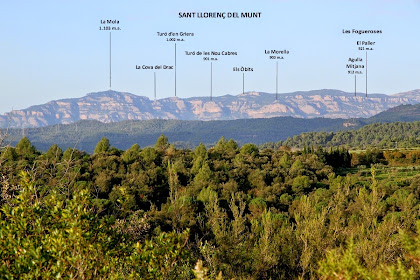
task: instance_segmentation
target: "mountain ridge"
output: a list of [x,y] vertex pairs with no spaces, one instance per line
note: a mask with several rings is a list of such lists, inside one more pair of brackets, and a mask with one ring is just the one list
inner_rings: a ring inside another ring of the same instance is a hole
[[392,95],[378,94],[370,94],[367,99],[362,94],[356,95],[339,90],[322,89],[310,91],[301,91],[279,94],[276,101],[275,94],[255,91],[237,95],[230,95],[216,96],[211,100],[207,97],[191,97],[187,98],[169,97],[154,100],[147,97],[125,92],[120,92],[112,90],[89,93],[82,97],[53,100],[44,104],[31,106],[25,109],[15,110],[0,116],[0,127],[38,127],[56,124],[67,124],[76,122],[80,120],[98,120],[105,123],[127,120],[169,119],[190,120],[224,120],[279,117],[286,116],[301,118],[314,118],[318,117],[333,118],[352,118],[369,117],[393,107],[404,104],[415,104],[420,103],[420,89]]

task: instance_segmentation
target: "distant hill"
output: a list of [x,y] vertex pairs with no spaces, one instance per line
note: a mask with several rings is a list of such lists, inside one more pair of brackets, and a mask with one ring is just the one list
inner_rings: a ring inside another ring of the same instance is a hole
[[416,121],[420,120],[420,104],[413,105],[409,104],[407,105],[400,105],[380,113],[370,118],[366,121],[370,123],[379,122],[394,122],[398,121],[403,122],[407,122]]
[[408,92],[391,95],[379,94],[370,94],[367,99],[363,94],[357,95],[337,90],[326,89],[304,92],[299,92],[280,94],[277,101],[274,94],[259,92],[250,92],[234,96],[230,95],[215,97],[211,100],[207,97],[178,98],[174,97],[155,100],[133,94],[114,91],[107,91],[90,93],[83,97],[58,100],[20,110],[15,110],[0,117],[0,127],[13,127],[20,128],[39,127],[57,124],[67,124],[74,123],[80,120],[95,120],[105,123],[117,122],[128,120],[172,119],[185,120],[228,120],[290,116],[300,118],[367,118],[398,105],[420,103],[420,90],[415,90]]

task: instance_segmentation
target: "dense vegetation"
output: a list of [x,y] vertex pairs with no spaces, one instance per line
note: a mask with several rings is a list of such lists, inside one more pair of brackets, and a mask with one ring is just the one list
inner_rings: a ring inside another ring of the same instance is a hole
[[0,277],[6,279],[20,278],[25,279],[72,278],[81,279],[320,279],[418,279],[420,275],[419,203],[420,199],[420,152],[368,150],[362,153],[351,154],[344,148],[327,149],[307,147],[294,153],[286,147],[275,149],[259,149],[254,143],[239,147],[235,141],[221,138],[214,147],[197,146],[194,150],[177,149],[162,135],[152,147],[141,148],[136,144],[124,151],[111,147],[108,139],[104,138],[97,143],[92,155],[76,149],[63,150],[53,144],[46,153],[39,153],[26,137],[15,146],[2,149],[0,157],[1,186],[0,215]]

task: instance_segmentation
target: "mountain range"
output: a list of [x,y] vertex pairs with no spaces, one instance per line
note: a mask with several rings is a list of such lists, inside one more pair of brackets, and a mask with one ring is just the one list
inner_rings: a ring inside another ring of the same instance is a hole
[[[9,134],[5,142],[14,145],[24,136],[28,137],[32,143],[40,150],[45,151],[53,144],[57,144],[64,149],[76,147],[87,152],[91,153],[100,139],[104,137],[108,138],[113,146],[124,150],[136,143],[142,147],[153,145],[161,134],[167,136],[170,142],[179,147],[192,148],[201,142],[209,146],[213,145],[223,136],[228,139],[233,139],[241,145],[247,143],[263,144],[269,142],[283,141],[289,138],[289,143],[302,143],[307,140],[312,142],[321,141],[325,144],[336,135],[342,140],[348,138],[348,136],[340,138],[344,131],[363,129],[372,123],[372,137],[388,137],[392,134],[394,138],[402,137],[405,142],[403,133],[418,133],[414,131],[401,131],[401,126],[383,126],[383,129],[378,130],[382,125],[376,123],[384,123],[400,121],[409,121],[411,125],[415,121],[420,121],[420,104],[414,105],[401,105],[393,108],[369,118],[361,118],[345,119],[313,118],[309,119],[286,117],[209,121],[163,120],[129,120],[118,122],[104,123],[94,120],[81,120],[75,123],[62,125],[57,124],[44,127],[20,129],[3,129],[2,134]],[[311,132],[313,136],[310,140],[305,132]],[[355,137],[355,143],[363,140]],[[332,132],[317,134],[315,132]],[[409,135],[405,137],[416,139]],[[362,134],[366,134],[364,129]]]
[[173,97],[155,100],[129,93],[113,91],[112,90],[90,93],[83,97],[57,100],[20,110],[15,110],[0,116],[0,127],[21,128],[40,127],[57,124],[67,124],[74,123],[80,120],[95,120],[105,123],[117,122],[128,120],[174,119],[181,120],[227,120],[289,116],[297,118],[367,118],[398,105],[420,103],[420,89],[391,95],[379,94],[371,94],[366,98],[362,93],[357,95],[339,90],[324,89],[305,92],[301,91],[292,93],[279,94],[277,101],[275,94],[260,92],[250,92],[234,96],[230,95],[215,97],[211,100],[207,97],[201,97],[183,98]]

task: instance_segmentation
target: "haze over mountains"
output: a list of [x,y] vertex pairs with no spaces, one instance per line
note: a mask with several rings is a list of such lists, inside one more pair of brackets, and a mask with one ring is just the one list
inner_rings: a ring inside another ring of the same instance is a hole
[[326,89],[303,92],[297,92],[278,95],[277,101],[274,94],[259,92],[250,92],[234,96],[230,95],[215,97],[211,100],[207,97],[178,98],[174,97],[152,100],[146,97],[111,90],[102,92],[90,93],[83,97],[51,101],[45,104],[33,106],[26,109],[16,110],[0,116],[0,127],[10,127],[21,128],[38,127],[56,124],[68,124],[83,120],[96,120],[106,123],[128,120],[170,119],[187,120],[227,120],[257,118],[267,118],[283,116],[289,116],[301,118],[315,118],[319,117],[332,118],[367,118],[393,107],[404,104],[415,104],[420,103],[420,89],[392,95],[378,94],[370,94],[367,99],[361,92],[356,96],[352,93],[336,90]]

